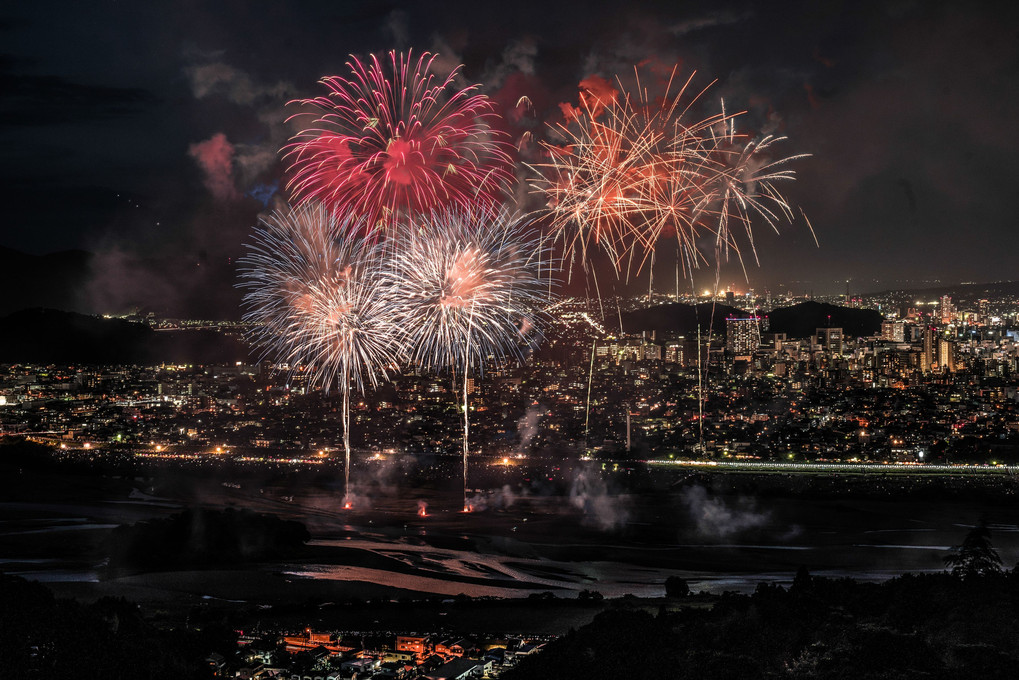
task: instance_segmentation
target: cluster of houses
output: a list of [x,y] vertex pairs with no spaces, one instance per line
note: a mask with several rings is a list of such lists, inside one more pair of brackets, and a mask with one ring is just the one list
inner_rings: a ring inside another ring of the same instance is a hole
[[384,636],[369,634],[372,643],[365,645],[366,638],[362,634],[318,632],[307,629],[299,633],[283,635],[275,639],[240,633],[237,661],[231,662],[216,653],[206,660],[217,677],[251,680],[285,679],[292,680],[462,680],[497,677],[505,668],[514,666],[519,659],[540,650],[547,640],[516,637],[445,637],[433,635],[406,635]]

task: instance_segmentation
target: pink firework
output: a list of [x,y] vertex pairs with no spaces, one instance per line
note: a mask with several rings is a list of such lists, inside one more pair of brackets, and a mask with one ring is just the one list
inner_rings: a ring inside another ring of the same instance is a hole
[[295,115],[314,117],[310,125],[292,139],[284,154],[289,164],[289,188],[296,201],[317,200],[337,214],[364,217],[370,230],[388,229],[401,214],[430,212],[442,208],[499,201],[513,177],[509,147],[489,123],[497,117],[492,102],[473,85],[462,89],[454,83],[459,67],[443,79],[430,73],[437,55],[425,53],[415,60],[411,55],[391,51],[384,61],[372,54],[367,65],[352,56],[349,77],[333,76],[320,80],[330,91],[324,96],[297,101],[306,111]]

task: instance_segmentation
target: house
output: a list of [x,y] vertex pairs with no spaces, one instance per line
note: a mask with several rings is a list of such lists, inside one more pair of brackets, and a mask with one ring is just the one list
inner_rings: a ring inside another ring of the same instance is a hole
[[226,665],[226,661],[224,657],[218,653],[212,652],[205,660],[206,663],[213,674],[213,675],[218,677],[224,674]]
[[467,640],[445,640],[435,645],[435,653],[445,656],[453,656],[460,657],[464,656],[465,648],[470,646]]
[[346,661],[341,664],[341,671],[342,675],[346,676],[353,674],[357,677],[369,677],[378,667],[378,662],[370,658],[364,658],[351,661]]
[[414,670],[414,666],[398,661],[385,661],[380,666],[380,671],[373,678],[392,678],[396,680],[402,680],[405,678],[410,677]]
[[491,662],[478,661],[473,659],[457,658],[447,663],[435,670],[422,676],[426,680],[467,680],[471,678],[480,678],[485,672],[491,668]]
[[384,655],[383,661],[388,662],[412,662],[417,656],[416,654],[410,651],[402,650],[396,649],[398,650],[387,650]]
[[420,667],[424,672],[435,670],[445,664],[446,662],[445,658],[437,654],[432,654],[423,660]]
[[420,657],[425,655],[431,646],[430,639],[426,636],[402,636],[396,637],[396,651],[403,652],[409,652]]

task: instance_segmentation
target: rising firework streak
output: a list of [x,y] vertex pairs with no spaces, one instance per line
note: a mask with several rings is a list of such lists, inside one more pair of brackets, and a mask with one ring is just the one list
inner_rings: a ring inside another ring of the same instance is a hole
[[503,363],[521,358],[526,348],[539,337],[545,320],[541,309],[548,303],[546,283],[538,274],[538,261],[548,258],[535,230],[521,218],[507,212],[473,208],[434,213],[406,227],[398,236],[391,268],[382,273],[388,288],[400,291],[402,303],[400,326],[407,335],[407,354],[411,360],[426,369],[451,370],[463,381],[464,437],[463,445],[465,507],[466,503],[467,454],[469,449],[468,381],[472,372],[480,373],[488,360]]
[[349,395],[352,387],[363,393],[367,386],[375,387],[400,360],[404,337],[398,321],[399,305],[394,291],[386,287],[380,273],[379,245],[360,235],[362,223],[338,219],[322,206],[307,204],[302,207],[264,217],[240,264],[241,287],[244,291],[245,320],[255,324],[248,338],[261,352],[261,359],[306,373],[309,385],[320,386],[327,392],[335,386],[343,395],[343,438],[345,453],[345,492],[349,494],[350,446],[349,437]]

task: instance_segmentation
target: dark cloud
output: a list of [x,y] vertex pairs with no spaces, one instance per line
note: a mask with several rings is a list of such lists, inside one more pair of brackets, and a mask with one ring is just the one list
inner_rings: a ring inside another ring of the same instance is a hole
[[159,104],[159,99],[152,93],[142,88],[124,88],[82,84],[56,76],[25,75],[11,72],[8,66],[16,66],[14,59],[0,63],[0,125],[9,126],[30,126],[35,127],[69,123],[79,123],[85,120],[102,119],[106,120],[134,116],[143,111]]

